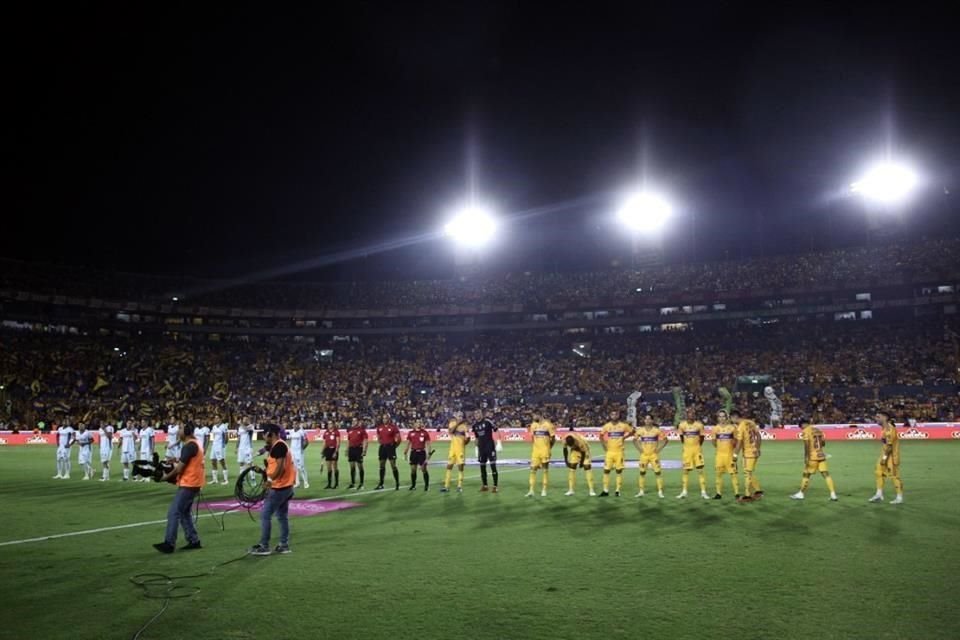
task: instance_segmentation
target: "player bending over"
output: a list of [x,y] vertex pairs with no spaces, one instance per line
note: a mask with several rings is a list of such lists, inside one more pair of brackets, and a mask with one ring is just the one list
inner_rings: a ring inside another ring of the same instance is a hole
[[575,495],[576,472],[577,467],[583,468],[590,496],[596,496],[592,471],[592,463],[589,445],[588,441],[580,434],[573,432],[572,427],[570,432],[564,437],[564,459],[568,468],[567,474],[568,490],[564,495],[569,496]]

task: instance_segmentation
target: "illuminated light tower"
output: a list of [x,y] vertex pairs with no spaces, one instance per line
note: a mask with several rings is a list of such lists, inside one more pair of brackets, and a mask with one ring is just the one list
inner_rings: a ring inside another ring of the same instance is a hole
[[[666,197],[658,193],[643,190],[629,194],[624,198],[616,212],[616,216],[621,225],[630,232],[632,245],[632,266],[636,268],[647,263],[659,263],[662,252],[662,236],[661,232],[674,212],[673,205]],[[644,260],[640,260],[640,237],[647,238],[646,244],[651,244],[649,254]]]
[[468,205],[456,211],[444,228],[445,234],[451,237],[458,245],[472,249],[479,249],[487,245],[495,235],[498,225],[495,217],[487,207],[476,205]]
[[673,213],[673,208],[669,201],[663,196],[658,194],[644,191],[633,194],[624,199],[617,212],[617,217],[622,224],[632,232],[646,234],[655,233],[661,230]]
[[887,161],[877,164],[869,169],[861,178],[850,185],[851,192],[860,195],[868,201],[874,203],[887,206],[895,206],[905,203],[915,191],[919,184],[919,178],[915,170],[905,164]]

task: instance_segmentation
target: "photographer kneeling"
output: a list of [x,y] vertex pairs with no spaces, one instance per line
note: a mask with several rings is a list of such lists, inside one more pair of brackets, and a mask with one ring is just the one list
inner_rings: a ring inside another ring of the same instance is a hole
[[160,481],[176,482],[178,489],[168,511],[165,537],[164,541],[153,545],[160,553],[174,553],[179,527],[183,528],[187,543],[181,550],[198,549],[202,546],[192,518],[191,510],[193,503],[205,483],[204,458],[202,447],[194,436],[195,425],[187,424],[180,431],[179,440],[182,444],[180,457],[172,469],[161,476]]

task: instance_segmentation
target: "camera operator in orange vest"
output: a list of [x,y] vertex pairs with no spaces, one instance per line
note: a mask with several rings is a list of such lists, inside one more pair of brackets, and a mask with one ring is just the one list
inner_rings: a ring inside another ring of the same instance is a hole
[[195,424],[185,424],[177,437],[182,445],[179,459],[170,471],[161,477],[161,481],[173,482],[177,483],[177,491],[168,511],[165,537],[164,541],[153,545],[155,549],[165,554],[174,553],[179,527],[183,528],[187,543],[181,550],[201,549],[201,543],[192,518],[191,509],[194,501],[205,483],[204,454],[202,447],[194,436]]
[[266,472],[268,488],[261,510],[261,541],[249,550],[251,555],[271,555],[270,542],[272,519],[275,513],[280,527],[280,540],[273,552],[281,554],[290,553],[288,513],[289,502],[293,495],[296,473],[295,465],[290,448],[281,438],[281,426],[274,424],[266,424],[262,426],[267,451]]

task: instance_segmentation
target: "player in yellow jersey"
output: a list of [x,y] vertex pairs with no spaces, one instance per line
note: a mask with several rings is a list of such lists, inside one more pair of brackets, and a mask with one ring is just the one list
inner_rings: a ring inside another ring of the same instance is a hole
[[646,414],[642,425],[636,430],[634,443],[640,454],[639,465],[638,492],[635,497],[644,497],[646,475],[648,468],[652,468],[656,476],[656,481],[659,498],[664,498],[664,484],[660,457],[660,453],[668,443],[666,436],[659,426],[655,424],[653,418],[650,414]]
[[451,436],[450,445],[443,486],[440,491],[444,493],[449,492],[452,472],[454,465],[458,467],[457,484],[457,491],[462,493],[466,445],[469,441],[469,427],[463,420],[462,413],[456,412],[453,419],[448,423],[448,431]]
[[532,417],[532,423],[527,427],[532,439],[532,448],[529,481],[529,490],[525,497],[533,497],[536,481],[537,471],[542,469],[542,485],[541,496],[547,496],[549,463],[552,448],[556,439],[556,433],[555,426],[548,420],[544,418],[541,412],[535,411]]
[[584,470],[590,496],[595,496],[594,483],[589,443],[582,435],[575,432],[571,429],[564,439],[564,457],[568,470],[567,474],[568,480],[568,490],[564,495],[569,496],[574,495],[576,472],[578,467]]
[[702,445],[706,434],[703,424],[695,418],[695,409],[687,408],[685,414],[685,420],[680,421],[677,427],[683,445],[682,454],[682,491],[676,498],[683,499],[687,497],[688,492],[689,472],[695,468],[698,472],[701,497],[706,500],[711,499],[706,490],[706,479],[704,469],[704,460],[702,452]]
[[903,486],[900,476],[900,446],[899,437],[894,423],[890,418],[889,414],[884,411],[879,411],[875,417],[876,422],[882,427],[882,449],[881,456],[875,468],[876,492],[869,502],[883,502],[883,490],[886,478],[892,479],[897,494],[891,504],[903,504]]
[[809,485],[811,476],[818,471],[823,476],[830,491],[830,501],[838,501],[833,480],[830,475],[824,450],[825,440],[823,432],[812,424],[808,418],[800,418],[799,423],[802,430],[801,437],[804,444],[804,458],[805,464],[800,489],[797,493],[790,495],[792,499],[801,500],[805,498],[805,492]]
[[716,454],[715,461],[715,486],[716,492],[713,500],[722,500],[723,484],[723,476],[726,474],[730,475],[732,487],[735,494],[735,499],[740,499],[739,480],[737,466],[736,442],[737,428],[730,420],[726,410],[720,410],[717,414],[717,423],[713,430],[713,442]]
[[745,502],[762,498],[763,494],[756,473],[757,462],[761,454],[762,437],[758,426],[755,421],[744,417],[734,409],[730,414],[732,421],[737,425],[736,450],[742,460],[744,472],[744,493],[739,500]]
[[616,482],[615,496],[619,497],[621,493],[623,480],[622,476],[625,464],[624,447],[625,440],[633,436],[635,429],[628,423],[621,419],[619,410],[612,410],[609,421],[602,426],[600,432],[600,440],[605,452],[603,475],[603,489],[599,496],[604,497],[609,496],[610,473],[615,470],[617,475]]

